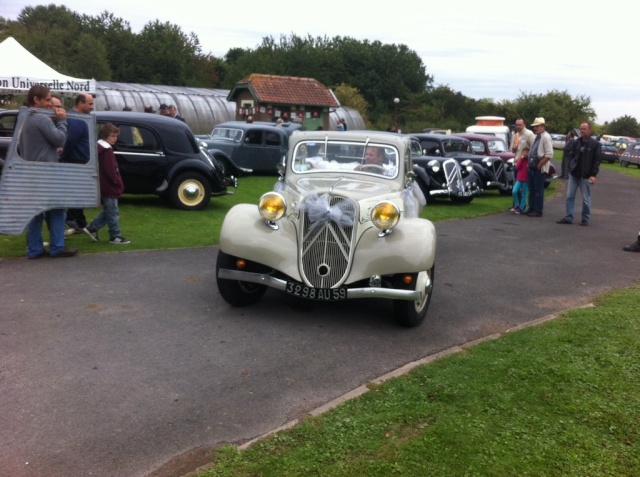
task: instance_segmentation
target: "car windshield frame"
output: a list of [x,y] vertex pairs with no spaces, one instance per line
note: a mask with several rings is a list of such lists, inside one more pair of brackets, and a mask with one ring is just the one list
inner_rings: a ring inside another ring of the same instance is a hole
[[217,127],[212,130],[211,139],[215,140],[230,141],[238,143],[242,142],[244,134],[243,130],[238,128],[222,127]]
[[[291,160],[290,169],[296,174],[324,174],[333,172],[372,176],[391,180],[396,178],[399,174],[401,155],[395,146],[378,142],[365,142],[345,140],[332,140],[320,141],[312,139],[298,142],[290,156]],[[365,165],[365,151],[369,148],[375,148],[382,152],[384,156],[383,163],[379,166],[373,164]],[[364,166],[363,171],[358,169]]]

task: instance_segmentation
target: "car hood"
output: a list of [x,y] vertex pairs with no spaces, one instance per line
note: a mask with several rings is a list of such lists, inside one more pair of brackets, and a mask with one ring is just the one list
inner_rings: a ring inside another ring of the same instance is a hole
[[357,200],[361,200],[381,195],[388,195],[398,191],[398,183],[395,181],[382,179],[380,180],[368,180],[366,176],[359,178],[348,177],[337,175],[333,177],[325,177],[320,178],[308,177],[301,177],[293,182],[289,182],[290,187],[301,195],[306,196],[312,194],[322,194],[328,192]]

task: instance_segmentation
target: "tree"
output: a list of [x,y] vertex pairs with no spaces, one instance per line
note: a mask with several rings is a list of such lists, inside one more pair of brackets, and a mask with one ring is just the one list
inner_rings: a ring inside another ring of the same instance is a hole
[[526,122],[531,121],[536,117],[544,117],[547,124],[547,131],[559,131],[564,133],[576,127],[582,122],[594,122],[595,112],[591,106],[590,98],[583,96],[577,96],[573,98],[565,91],[553,90],[543,94],[522,93],[514,102],[505,102],[505,112],[510,121],[520,118],[524,118]]
[[607,134],[618,136],[640,137],[640,125],[637,120],[633,117],[626,115],[621,117],[616,118],[610,122],[605,124],[604,129]]
[[369,106],[364,98],[357,89],[347,85],[341,84],[334,89],[334,93],[342,106],[356,109],[367,125],[368,122],[368,110]]

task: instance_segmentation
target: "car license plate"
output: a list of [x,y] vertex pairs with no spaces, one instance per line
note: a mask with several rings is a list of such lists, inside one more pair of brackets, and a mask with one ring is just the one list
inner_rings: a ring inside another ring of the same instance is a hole
[[306,299],[324,301],[334,301],[345,300],[347,297],[347,289],[342,287],[340,288],[315,288],[289,281],[288,280],[285,291],[289,294]]

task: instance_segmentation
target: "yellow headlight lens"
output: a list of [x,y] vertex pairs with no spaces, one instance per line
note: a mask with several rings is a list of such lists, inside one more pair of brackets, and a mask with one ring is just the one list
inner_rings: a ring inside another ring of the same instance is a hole
[[372,209],[371,218],[375,226],[382,230],[392,229],[398,222],[400,216],[400,212],[395,204],[391,202],[380,202]]
[[269,221],[277,221],[286,213],[286,202],[282,195],[274,192],[270,192],[265,194],[260,198],[258,206],[260,215],[265,219]]

